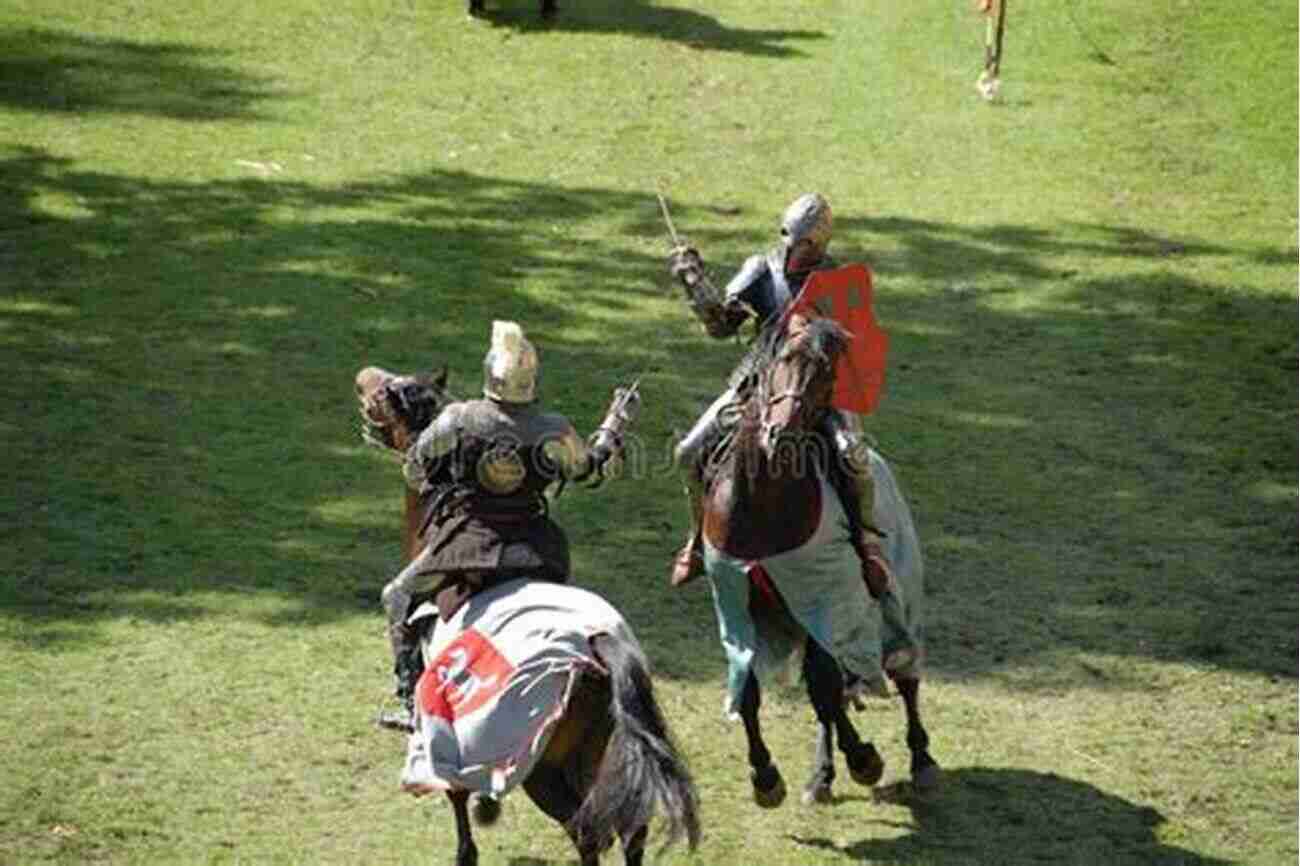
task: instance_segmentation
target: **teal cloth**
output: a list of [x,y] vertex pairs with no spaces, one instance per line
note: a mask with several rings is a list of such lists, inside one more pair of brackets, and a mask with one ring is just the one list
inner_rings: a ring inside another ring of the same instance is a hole
[[[801,650],[805,632],[832,655],[848,673],[860,676],[867,692],[888,693],[880,660],[898,647],[902,636],[882,621],[879,604],[868,595],[863,581],[858,558],[848,541],[845,516],[838,495],[822,481],[822,520],[807,544],[761,562],[786,603],[795,622],[766,618],[755,620],[750,611],[749,561],[737,559],[705,542],[704,553],[721,640],[728,663],[727,711],[738,713],[741,691],[751,671],[763,682],[789,666]],[[876,525],[887,533],[881,546],[894,574],[908,629],[918,646],[922,643],[923,562],[911,513],[886,462],[872,450],[870,463],[876,492],[872,510]],[[917,659],[895,672],[902,676],[919,676],[923,657],[919,652]]]

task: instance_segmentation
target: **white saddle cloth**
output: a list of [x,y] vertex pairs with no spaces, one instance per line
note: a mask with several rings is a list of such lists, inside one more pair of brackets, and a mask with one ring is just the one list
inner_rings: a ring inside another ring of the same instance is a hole
[[460,789],[502,796],[524,780],[545,750],[557,720],[563,715],[574,682],[582,669],[602,669],[590,646],[590,638],[601,633],[621,635],[633,641],[631,630],[617,610],[596,594],[572,586],[516,579],[473,596],[448,622],[440,622],[425,658],[430,659],[416,689],[416,726],[409,738],[406,762],[401,778],[402,788],[419,796],[437,790]]

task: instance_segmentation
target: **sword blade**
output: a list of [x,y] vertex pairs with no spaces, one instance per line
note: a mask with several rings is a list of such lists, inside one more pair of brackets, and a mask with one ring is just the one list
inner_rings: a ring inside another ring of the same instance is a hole
[[656,192],[661,212],[670,234],[674,247],[681,246],[680,240],[670,216],[664,196],[661,192]]

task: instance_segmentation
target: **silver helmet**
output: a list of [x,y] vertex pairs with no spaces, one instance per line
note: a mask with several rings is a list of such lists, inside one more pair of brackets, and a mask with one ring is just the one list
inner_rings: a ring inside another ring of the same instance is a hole
[[491,344],[484,360],[484,381],[483,392],[486,397],[503,402],[520,403],[532,402],[536,397],[536,388],[539,366],[537,353],[532,344],[524,337],[521,327],[515,322],[498,320],[493,322]]
[[823,196],[817,193],[806,193],[793,201],[786,209],[782,216],[780,232],[782,239],[782,246],[787,255],[800,241],[809,240],[815,249],[817,258],[824,254],[832,234],[832,215],[829,203]]

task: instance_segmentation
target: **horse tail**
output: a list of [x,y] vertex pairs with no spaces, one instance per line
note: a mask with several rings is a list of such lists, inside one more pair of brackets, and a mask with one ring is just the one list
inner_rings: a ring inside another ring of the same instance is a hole
[[599,838],[601,850],[613,841],[611,830],[627,841],[658,814],[664,818],[666,837],[663,844],[665,848],[684,837],[692,851],[699,842],[698,796],[685,761],[673,743],[654,693],[646,659],[635,640],[623,635],[603,634],[593,639],[593,647],[609,671],[611,691],[610,712],[614,725],[592,788],[571,822],[579,838]]

